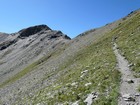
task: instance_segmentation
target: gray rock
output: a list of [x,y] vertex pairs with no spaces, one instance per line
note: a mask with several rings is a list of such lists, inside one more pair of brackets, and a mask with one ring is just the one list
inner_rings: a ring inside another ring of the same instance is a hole
[[85,70],[80,73],[82,74],[89,72],[87,71],[89,70]]
[[136,93],[135,96],[140,96],[140,93]]
[[77,101],[72,104],[73,105],[79,105],[78,102],[80,101]]
[[93,84],[89,82],[90,83],[86,83],[85,86],[88,86]]
[[125,94],[121,97],[123,97],[124,101],[135,101],[134,97],[130,94]]
[[127,79],[126,82],[130,83],[134,83],[134,80],[130,79]]
[[83,101],[88,105],[92,105],[93,101],[94,100],[98,97],[98,93],[96,92],[92,92],[92,93],[88,95],[86,99]]

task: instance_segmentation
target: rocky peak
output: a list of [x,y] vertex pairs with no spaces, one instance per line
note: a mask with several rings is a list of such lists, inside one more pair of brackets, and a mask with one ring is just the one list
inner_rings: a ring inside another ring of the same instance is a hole
[[19,31],[19,35],[20,33],[19,37],[27,37],[31,35],[33,35],[43,30],[52,30],[46,25],[36,25],[38,26],[33,26]]

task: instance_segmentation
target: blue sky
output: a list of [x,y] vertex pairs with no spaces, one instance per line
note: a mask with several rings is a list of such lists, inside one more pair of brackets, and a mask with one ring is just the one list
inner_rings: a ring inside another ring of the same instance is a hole
[[51,28],[55,30],[59,30],[73,38],[74,37],[83,32],[90,29],[102,26],[110,22],[112,22],[125,16],[132,11],[137,9],[140,8],[140,0],[1,0],[0,3],[0,32],[4,32],[11,33],[16,32],[23,28],[40,24],[45,24],[49,26]]

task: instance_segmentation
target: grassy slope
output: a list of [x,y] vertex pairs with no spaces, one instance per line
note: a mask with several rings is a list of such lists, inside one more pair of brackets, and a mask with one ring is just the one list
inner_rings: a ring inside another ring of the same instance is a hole
[[[99,40],[92,44],[92,45],[88,46],[82,51],[75,55],[74,59],[67,63],[65,67],[66,67],[68,71],[67,72],[64,76],[60,77],[53,85],[42,90],[37,93],[36,97],[32,97],[28,98],[28,102],[32,102],[30,100],[32,100],[34,104],[39,103],[43,103],[54,104],[63,103],[67,104],[69,102],[74,102],[78,100],[79,100],[80,105],[84,105],[83,101],[90,92],[96,91],[100,94],[99,99],[94,102],[94,105],[117,105],[118,90],[120,78],[120,73],[115,69],[116,63],[116,59],[112,49],[112,39],[114,36],[118,37],[116,41],[118,45],[120,50],[124,53],[124,55],[128,60],[128,61],[133,63],[134,64],[132,68],[134,71],[139,72],[140,70],[140,60],[139,56],[140,50],[140,33],[139,35],[140,27],[140,21],[139,23],[140,18],[140,14],[138,13],[131,18],[127,20],[126,20],[115,29],[111,32],[107,34]],[[88,70],[87,74],[82,78],[79,76],[83,75],[80,73],[85,70]],[[87,86],[84,85],[87,83],[92,83],[91,85]],[[77,65],[75,66],[70,68],[70,66],[68,66],[73,64]],[[77,83],[73,87],[72,83]]]
[[[27,104],[47,103],[50,105],[59,104],[57,103],[62,103],[67,105],[68,103],[77,101],[78,100],[80,105],[84,105],[84,101],[88,94],[95,91],[99,93],[99,97],[94,103],[94,105],[117,105],[118,94],[120,78],[120,73],[115,69],[116,65],[116,59],[112,49],[112,39],[114,36],[117,37],[116,42],[117,43],[119,48],[124,54],[124,55],[128,60],[128,61],[133,63],[132,69],[138,73],[140,70],[140,60],[139,56],[140,50],[139,44],[140,46],[139,35],[140,37],[139,31],[140,21],[139,23],[140,17],[139,13],[137,13],[131,18],[126,20],[122,23],[119,26],[119,27],[113,30],[109,33],[95,42],[94,42],[90,45],[85,47],[84,49],[80,51],[72,58],[67,62],[65,62],[59,67],[59,71],[65,70],[65,71],[62,75],[55,83],[50,86],[43,89],[37,92],[35,96],[30,97],[26,97],[22,101],[22,103]],[[81,72],[87,70],[89,71],[81,78]],[[85,86],[86,83],[91,83],[91,85]],[[50,74],[55,76],[57,72]],[[71,84],[75,83],[75,85]]]
[[[29,97],[25,98],[24,102],[26,103],[30,102],[29,103],[33,102],[33,104],[41,103],[56,104],[60,103],[75,102],[77,99],[81,105],[84,104],[83,102],[88,94],[94,91],[97,91],[100,95],[99,94],[99,99],[94,102],[94,105],[113,105],[117,104],[118,90],[120,78],[120,73],[115,69],[116,65],[116,59],[112,49],[112,35],[108,34],[110,35],[106,35],[99,40],[93,43],[89,46],[86,46],[83,50],[78,53],[66,63],[62,64],[64,65],[59,67],[60,70],[66,70],[68,71],[56,81],[53,85],[41,90],[33,97]],[[79,76],[83,75],[80,73],[85,70],[88,70],[87,74],[82,78]],[[87,83],[91,83],[91,85],[87,86],[84,85]],[[72,83],[76,83],[76,85],[72,87]],[[77,65],[75,66],[69,66],[71,65]]]

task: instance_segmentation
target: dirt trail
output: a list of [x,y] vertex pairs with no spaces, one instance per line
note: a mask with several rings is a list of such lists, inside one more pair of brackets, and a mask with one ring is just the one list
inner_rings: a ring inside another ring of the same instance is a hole
[[118,48],[117,50],[117,45],[118,44],[114,43],[113,49],[117,59],[118,65],[118,67],[122,75],[121,79],[120,90],[120,96],[118,101],[118,105],[140,105],[140,92],[137,91],[137,88],[140,83],[140,78],[136,78],[134,77],[132,72],[129,67],[128,61],[120,54]]

